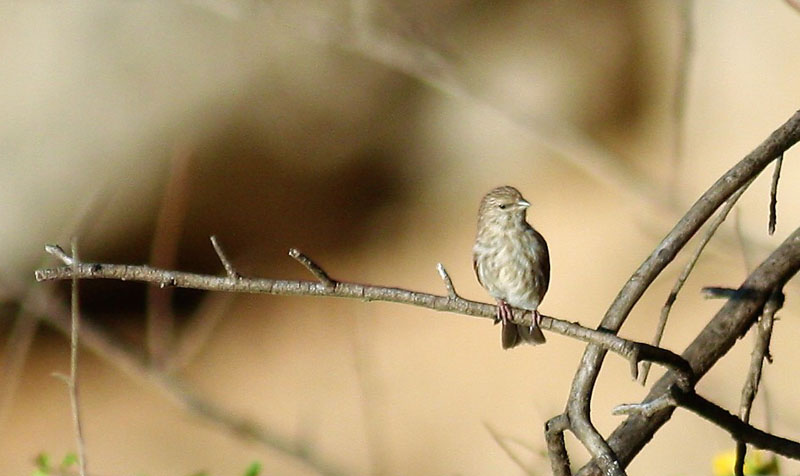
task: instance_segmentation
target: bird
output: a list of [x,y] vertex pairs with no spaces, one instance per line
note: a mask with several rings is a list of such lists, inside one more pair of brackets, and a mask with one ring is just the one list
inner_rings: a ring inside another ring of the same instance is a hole
[[[541,317],[538,307],[549,287],[550,275],[550,263],[548,246],[543,236],[526,221],[526,212],[531,205],[515,187],[501,186],[490,190],[482,199],[479,207],[476,239],[473,249],[473,265],[478,281],[497,302],[497,312],[494,323],[502,322],[502,347],[507,350],[524,342],[536,345],[547,341],[540,328]],[[511,307],[529,310],[534,314],[532,326],[519,325],[512,322],[513,314]]]

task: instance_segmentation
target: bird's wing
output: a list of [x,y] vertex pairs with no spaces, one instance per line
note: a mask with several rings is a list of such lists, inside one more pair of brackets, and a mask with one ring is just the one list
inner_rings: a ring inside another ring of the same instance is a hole
[[474,254],[473,257],[473,268],[478,281],[481,286],[485,287],[482,282],[480,276],[480,274],[478,270],[478,263],[477,258]]
[[533,240],[534,246],[534,251],[538,251],[538,253],[534,253],[536,263],[541,269],[544,280],[544,292],[546,292],[549,286],[550,276],[550,262],[548,246],[543,236],[537,231],[529,225],[526,231]]

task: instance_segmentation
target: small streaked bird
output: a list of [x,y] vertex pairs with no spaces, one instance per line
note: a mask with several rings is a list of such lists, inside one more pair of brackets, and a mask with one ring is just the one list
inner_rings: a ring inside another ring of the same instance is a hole
[[[545,343],[545,338],[539,326],[541,317],[537,309],[549,286],[550,268],[548,247],[544,239],[526,220],[526,211],[530,204],[515,187],[503,186],[492,190],[483,197],[479,208],[476,240],[473,249],[473,265],[479,282],[497,302],[498,308],[496,322],[502,322],[502,345],[505,350],[524,342],[535,344]],[[530,327],[511,323],[513,317],[511,306],[532,311],[534,319]]]

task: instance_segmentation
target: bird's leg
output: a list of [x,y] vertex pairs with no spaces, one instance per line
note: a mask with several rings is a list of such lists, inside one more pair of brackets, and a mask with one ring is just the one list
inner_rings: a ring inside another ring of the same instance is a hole
[[499,299],[497,301],[497,312],[494,323],[496,324],[502,321],[504,325],[511,323],[513,315],[511,308],[505,300]]

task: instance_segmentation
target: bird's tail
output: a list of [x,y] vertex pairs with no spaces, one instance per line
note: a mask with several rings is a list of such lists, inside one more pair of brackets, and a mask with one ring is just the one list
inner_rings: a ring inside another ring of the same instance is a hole
[[537,323],[531,326],[519,325],[511,323],[503,323],[502,334],[502,347],[505,349],[510,349],[522,343],[527,343],[533,345],[545,343],[546,339]]

